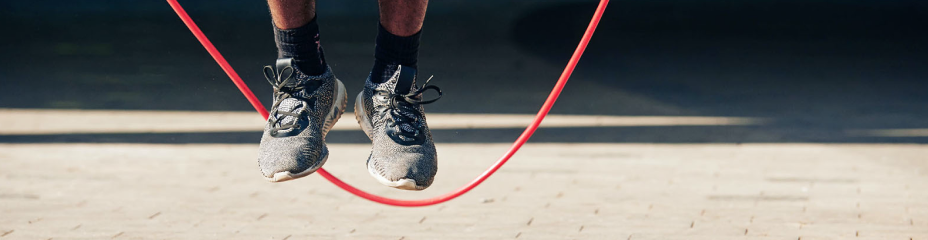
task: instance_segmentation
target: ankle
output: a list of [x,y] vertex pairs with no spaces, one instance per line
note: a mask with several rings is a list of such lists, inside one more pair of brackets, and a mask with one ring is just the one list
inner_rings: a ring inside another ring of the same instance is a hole
[[319,39],[319,28],[315,18],[303,26],[291,29],[281,29],[276,26],[274,28],[275,40],[278,50],[278,58],[293,58],[295,66],[298,70],[308,75],[318,75],[323,74],[326,70],[326,65],[322,48]]
[[374,65],[371,72],[371,81],[377,83],[385,81],[395,73],[397,65],[401,65],[414,68],[417,68],[418,53],[421,31],[407,37],[403,37],[395,35],[386,30],[382,25],[379,25],[375,48],[375,58]]

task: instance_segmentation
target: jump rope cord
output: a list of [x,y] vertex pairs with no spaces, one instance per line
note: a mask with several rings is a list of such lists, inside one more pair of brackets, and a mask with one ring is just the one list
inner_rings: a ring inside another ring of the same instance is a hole
[[[608,0],[601,0],[582,38],[559,79],[533,121],[500,159],[478,177],[466,185],[454,191],[432,198],[417,200],[407,200],[387,198],[369,193],[354,187],[342,181],[321,168],[316,172],[326,179],[344,190],[362,198],[382,204],[406,207],[414,207],[434,205],[456,198],[471,190],[492,175],[514,155],[533,134],[554,104],[567,82],[590,40],[608,4]],[[184,23],[245,96],[255,109],[266,120],[269,113],[220,53],[202,32],[176,0],[166,0]]]

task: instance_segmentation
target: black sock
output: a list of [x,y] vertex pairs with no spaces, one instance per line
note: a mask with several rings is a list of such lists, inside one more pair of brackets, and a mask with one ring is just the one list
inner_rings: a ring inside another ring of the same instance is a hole
[[375,83],[379,83],[384,81],[394,74],[396,65],[402,65],[417,68],[417,63],[419,43],[421,31],[407,37],[396,36],[388,31],[380,24],[376,40],[375,51],[375,61],[371,73],[371,81]]
[[278,49],[278,58],[293,58],[297,69],[308,75],[319,75],[325,72],[327,66],[325,62],[323,51],[319,42],[319,28],[315,18],[303,26],[297,28],[284,30],[274,26],[275,41]]

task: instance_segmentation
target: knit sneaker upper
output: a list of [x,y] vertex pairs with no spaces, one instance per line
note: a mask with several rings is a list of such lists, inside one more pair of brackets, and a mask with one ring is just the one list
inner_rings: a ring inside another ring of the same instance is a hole
[[265,67],[265,74],[274,89],[274,102],[260,142],[258,163],[264,176],[270,178],[280,172],[301,173],[314,171],[321,166],[328,154],[324,141],[325,134],[335,121],[326,118],[336,101],[335,97],[338,86],[337,80],[328,67],[324,74],[316,76],[308,76],[293,67],[291,59],[279,59],[276,72],[269,66]]
[[[385,184],[402,189],[413,190],[419,190],[427,188],[432,182],[437,171],[437,153],[426,120],[422,105],[433,102],[438,99],[422,100],[422,94],[425,90],[432,89],[438,91],[440,96],[440,89],[427,83],[421,87],[416,86],[416,70],[410,67],[398,66],[391,66],[397,68],[396,73],[387,80],[381,83],[375,83],[368,79],[356,105],[356,114],[363,113],[371,129],[364,129],[373,142],[372,152],[367,163],[370,173],[376,178]],[[401,181],[414,181],[414,186],[399,186]]]

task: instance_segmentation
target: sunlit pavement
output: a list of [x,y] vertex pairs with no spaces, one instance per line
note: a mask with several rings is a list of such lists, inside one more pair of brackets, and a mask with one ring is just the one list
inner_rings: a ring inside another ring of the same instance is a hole
[[[255,114],[230,112],[198,113],[181,120],[159,122],[158,116],[168,119],[177,112],[141,111],[93,111],[7,110],[0,121],[19,130],[33,130],[50,139],[49,143],[0,143],[0,235],[5,239],[208,239],[337,239],[341,238],[384,239],[728,239],[740,238],[787,239],[925,239],[928,235],[928,146],[917,144],[833,144],[761,143],[748,144],[530,143],[494,176],[472,192],[442,205],[419,208],[402,208],[380,205],[348,194],[315,175],[284,183],[267,183],[256,166],[257,144],[253,143],[206,144],[144,144],[106,143],[106,138],[91,134],[95,131],[116,135],[126,132],[131,136],[189,130],[188,135],[207,134],[202,123],[225,118],[214,131],[242,130],[256,136]],[[332,156],[324,167],[340,178],[367,191],[403,199],[425,198],[454,190],[477,176],[510,146],[504,143],[439,143],[439,174],[433,187],[421,192],[409,192],[382,187],[368,175],[364,166],[370,144],[333,143],[329,145]],[[542,127],[538,132],[568,128],[591,134],[603,124],[616,122],[632,128],[659,127],[657,123],[698,127],[732,124],[764,124],[758,119],[696,118],[655,117],[637,127],[635,118],[572,116],[581,126],[557,126],[559,116],[552,117],[555,128]],[[434,125],[463,131],[475,120],[501,123],[529,121],[531,116],[455,114],[453,118],[438,113]],[[79,120],[64,124],[65,128],[35,124],[22,114],[44,114]],[[94,127],[98,116],[106,116],[142,125],[115,124],[108,128]],[[55,137],[75,134],[90,134],[73,143],[56,143]],[[348,124],[331,135],[356,133]],[[0,137],[19,133],[0,127]],[[354,124],[349,114],[344,122]]]
[[[420,208],[402,208],[380,205],[348,194],[315,175],[284,183],[268,183],[260,175],[255,162],[256,144],[159,145],[137,144],[4,144],[0,146],[0,234],[5,239],[308,239],[511,239],[849,239],[925,239],[928,234],[928,166],[924,160],[928,147],[917,145],[832,144],[529,144],[496,174],[474,191],[442,205]],[[507,144],[439,144],[440,170],[434,186],[422,192],[407,192],[380,186],[363,168],[370,147],[365,144],[331,144],[332,156],[324,168],[346,181],[370,192],[405,199],[425,198],[453,190],[479,174],[507,148]]]

